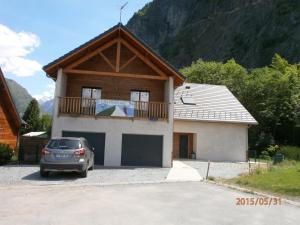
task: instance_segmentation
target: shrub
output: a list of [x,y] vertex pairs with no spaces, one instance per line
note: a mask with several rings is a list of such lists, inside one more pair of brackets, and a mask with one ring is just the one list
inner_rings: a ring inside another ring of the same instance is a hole
[[270,145],[266,150],[271,158],[272,157],[280,150],[280,149],[278,145]]
[[262,159],[267,160],[271,160],[272,157],[278,152],[279,152],[280,148],[278,145],[269,145],[269,147],[268,147],[264,150],[261,152],[260,157]]
[[13,149],[8,146],[10,145],[2,144],[0,142],[0,165],[3,165],[9,163],[13,155]]
[[292,146],[282,146],[279,151],[279,152],[283,154],[286,159],[295,160],[300,161],[300,147]]
[[260,157],[262,159],[267,160],[271,160],[271,158],[267,150],[265,150],[261,152]]

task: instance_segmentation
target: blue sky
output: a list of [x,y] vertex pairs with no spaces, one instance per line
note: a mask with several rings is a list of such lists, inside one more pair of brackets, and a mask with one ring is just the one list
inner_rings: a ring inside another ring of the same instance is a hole
[[28,0],[24,1],[16,0],[0,0],[1,9],[0,18],[0,65],[6,77],[14,79],[28,90],[31,95],[36,96],[46,96],[53,92],[54,82],[47,78],[45,74],[39,67],[50,62],[113,26],[119,22],[119,9],[122,4],[128,1],[128,4],[124,10],[122,22],[126,24],[133,14],[151,0],[86,0]]

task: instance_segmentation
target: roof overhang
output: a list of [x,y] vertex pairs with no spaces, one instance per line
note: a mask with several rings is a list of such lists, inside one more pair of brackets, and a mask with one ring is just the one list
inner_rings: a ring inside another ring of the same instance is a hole
[[[3,95],[3,98],[5,101],[7,109],[8,107],[9,109],[9,114],[12,118],[14,124],[17,129],[19,129],[21,126],[21,119],[15,105],[9,89],[5,80],[5,78],[2,72],[1,67],[0,70],[0,96],[2,91]],[[2,98],[1,99],[2,101]]]
[[121,37],[134,47],[138,51],[147,57],[151,62],[162,70],[166,75],[174,77],[175,85],[177,86],[181,85],[184,81],[184,76],[155,52],[143,42],[132,33],[124,26],[122,24],[118,24],[100,35],[94,38],[59,58],[48,64],[43,67],[43,69],[50,78],[56,80],[57,73],[58,69],[62,68],[62,69],[71,64],[77,60],[83,57],[90,52],[94,51],[102,45],[119,37]]

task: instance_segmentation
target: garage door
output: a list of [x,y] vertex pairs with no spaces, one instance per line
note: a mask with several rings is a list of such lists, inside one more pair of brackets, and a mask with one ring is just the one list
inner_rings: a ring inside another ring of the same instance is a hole
[[149,166],[162,167],[162,156],[163,140],[163,136],[153,135],[143,135],[123,134],[122,139],[122,153],[121,162],[123,166]]
[[102,165],[104,165],[104,160],[105,142],[105,133],[101,133],[83,132],[65,131],[63,131],[62,134],[63,137],[84,137],[95,150],[95,164]]

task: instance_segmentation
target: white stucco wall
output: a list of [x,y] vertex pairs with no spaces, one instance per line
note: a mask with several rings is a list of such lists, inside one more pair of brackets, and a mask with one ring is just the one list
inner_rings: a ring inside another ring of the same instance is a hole
[[62,69],[59,69],[57,74],[57,78],[55,84],[54,100],[53,111],[52,116],[53,114],[52,127],[52,133],[54,132],[54,128],[57,127],[57,123],[58,121],[56,119],[58,114],[58,110],[59,104],[58,97],[62,97],[66,95],[66,90],[67,78],[66,74],[63,73]]
[[104,165],[107,166],[121,166],[122,139],[122,134],[134,134],[157,135],[163,135],[163,167],[171,167],[171,162],[173,135],[170,125],[167,121],[153,121],[145,120],[113,119],[107,119],[99,118],[99,119],[79,117],[65,117],[61,116],[56,118],[56,122],[53,128],[52,133],[52,137],[61,137],[63,130],[68,131],[95,132],[102,132],[106,134],[105,146]]
[[247,161],[248,139],[248,128],[247,124],[222,123],[220,122],[208,122],[186,121],[174,120],[174,132],[190,133],[194,133],[193,144],[197,159],[201,160],[222,161]]

